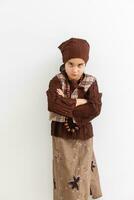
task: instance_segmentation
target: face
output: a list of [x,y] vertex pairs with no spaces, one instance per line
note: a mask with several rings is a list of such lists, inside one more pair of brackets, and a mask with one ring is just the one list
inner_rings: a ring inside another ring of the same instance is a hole
[[69,79],[72,80],[79,80],[83,73],[86,65],[84,60],[80,58],[71,58],[73,59],[69,59],[65,64],[65,70],[67,74]]

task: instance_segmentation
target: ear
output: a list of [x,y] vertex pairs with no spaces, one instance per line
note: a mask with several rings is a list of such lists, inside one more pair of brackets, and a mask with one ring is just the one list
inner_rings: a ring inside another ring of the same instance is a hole
[[65,70],[65,64],[63,64],[60,66],[60,70],[61,72]]

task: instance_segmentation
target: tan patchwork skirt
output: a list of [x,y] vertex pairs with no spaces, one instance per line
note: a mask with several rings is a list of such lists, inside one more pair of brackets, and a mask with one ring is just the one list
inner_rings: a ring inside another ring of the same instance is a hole
[[86,140],[72,139],[65,139],[60,137],[52,136],[53,156],[53,199],[56,200],[88,200],[91,195],[93,199],[95,199],[101,197],[102,195],[100,184],[99,174],[96,161],[95,156],[93,149],[93,137]]

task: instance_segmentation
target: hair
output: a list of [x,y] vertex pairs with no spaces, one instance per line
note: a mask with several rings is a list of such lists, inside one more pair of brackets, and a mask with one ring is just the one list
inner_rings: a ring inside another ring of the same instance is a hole
[[60,68],[60,72],[66,71],[65,70],[65,63],[61,65]]

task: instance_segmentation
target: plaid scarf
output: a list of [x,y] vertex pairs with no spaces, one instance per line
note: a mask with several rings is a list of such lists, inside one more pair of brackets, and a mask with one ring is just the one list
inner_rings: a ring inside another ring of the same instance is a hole
[[[84,89],[85,94],[89,88],[96,79],[94,76],[87,74],[86,73],[83,79],[78,85],[79,87],[83,87]],[[64,97],[68,97],[67,96],[65,93],[67,87],[68,87],[70,91],[70,84],[66,81],[66,77],[61,73],[60,73],[58,74],[57,75],[57,76],[60,81],[62,86],[62,90],[64,94]],[[51,120],[61,122],[65,122],[65,119],[66,117],[53,112],[49,112],[49,120]],[[71,95],[72,100],[73,99],[77,99],[78,97],[78,88],[75,88]],[[73,122],[76,123],[74,119],[73,117]]]

